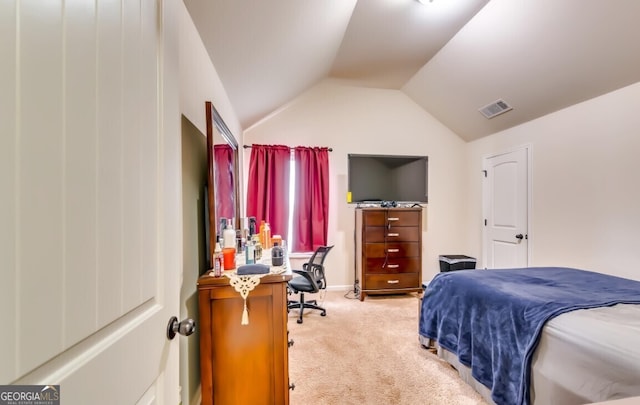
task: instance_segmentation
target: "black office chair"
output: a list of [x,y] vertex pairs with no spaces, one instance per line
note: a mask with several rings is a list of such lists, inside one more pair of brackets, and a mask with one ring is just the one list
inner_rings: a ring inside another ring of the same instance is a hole
[[292,270],[296,275],[288,283],[289,292],[295,294],[300,293],[300,301],[288,300],[287,310],[299,308],[299,318],[296,322],[300,324],[303,322],[303,314],[304,308],[315,309],[322,311],[320,316],[326,316],[326,310],[318,305],[316,300],[304,301],[304,293],[317,293],[322,289],[326,289],[326,278],[323,264],[328,252],[334,247],[332,246],[320,246],[313,254],[308,262],[304,264],[302,270]]

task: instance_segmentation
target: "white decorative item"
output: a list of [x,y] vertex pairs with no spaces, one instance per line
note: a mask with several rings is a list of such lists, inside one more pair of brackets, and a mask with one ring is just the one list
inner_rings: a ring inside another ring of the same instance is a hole
[[269,273],[249,275],[237,275],[236,271],[224,272],[224,275],[229,278],[230,284],[240,295],[244,301],[243,315],[242,316],[241,325],[248,325],[249,323],[247,304],[247,300],[249,293],[255,289],[260,283],[260,279],[265,276],[273,274],[279,274],[287,270],[283,267],[274,268],[272,267]]
[[246,301],[249,294],[260,282],[260,278],[268,274],[263,274],[249,275],[239,276],[235,273],[231,274],[228,274],[224,273],[230,280],[230,284],[240,294],[244,301],[244,306],[241,324],[244,325],[248,325],[248,313]]

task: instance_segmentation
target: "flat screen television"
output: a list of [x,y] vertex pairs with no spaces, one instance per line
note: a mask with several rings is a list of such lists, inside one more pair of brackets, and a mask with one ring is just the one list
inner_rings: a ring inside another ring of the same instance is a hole
[[410,203],[428,203],[428,156],[348,154],[348,189],[349,195],[348,202],[353,203],[370,203],[383,202]]

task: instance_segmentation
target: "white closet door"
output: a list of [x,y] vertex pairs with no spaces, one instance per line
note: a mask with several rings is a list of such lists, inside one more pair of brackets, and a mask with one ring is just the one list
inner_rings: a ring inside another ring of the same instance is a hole
[[529,180],[528,175],[528,150],[525,148],[487,158],[484,163],[485,179],[483,186],[485,219],[484,240],[484,255],[486,268],[516,268],[528,266],[528,250],[529,246],[528,223]]

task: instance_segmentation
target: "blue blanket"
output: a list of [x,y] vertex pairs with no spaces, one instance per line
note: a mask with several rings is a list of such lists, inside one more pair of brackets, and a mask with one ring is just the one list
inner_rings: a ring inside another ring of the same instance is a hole
[[465,270],[439,274],[428,284],[424,295],[419,325],[419,335],[435,340],[444,348],[456,354],[461,363],[471,368],[473,377],[491,390],[493,401],[499,405],[529,404],[530,364],[542,329],[546,321],[553,317],[572,310],[614,305],[620,303],[640,303],[640,282],[572,268],[525,268],[519,269],[484,270]]

